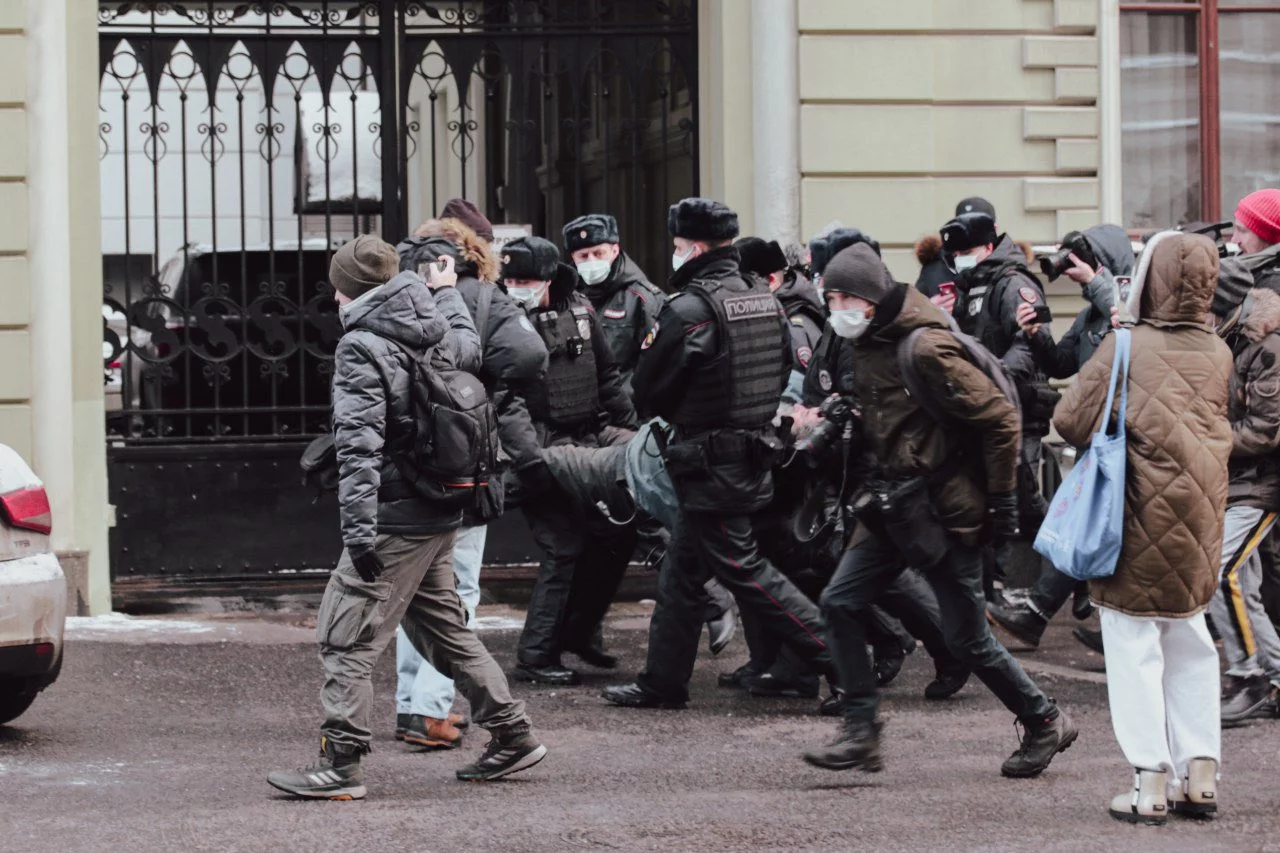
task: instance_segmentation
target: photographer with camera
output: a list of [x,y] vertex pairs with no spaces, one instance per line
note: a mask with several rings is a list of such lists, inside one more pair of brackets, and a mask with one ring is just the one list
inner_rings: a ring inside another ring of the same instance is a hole
[[[846,438],[844,425],[856,412],[853,383],[854,349],[845,335],[849,330],[843,317],[826,326],[805,375],[802,403],[793,409],[794,431],[798,438],[797,449],[809,459],[814,472],[837,472],[847,491],[855,489],[862,474],[847,469],[858,464],[857,456],[843,461],[837,451],[855,438],[852,433]],[[895,677],[919,639],[935,664],[935,680],[926,687],[925,698],[939,700],[951,697],[966,684],[970,671],[949,652],[942,634],[938,605],[930,588],[914,569],[906,569],[885,591],[868,614],[867,637],[873,648],[876,684],[886,687]],[[847,248],[862,243],[879,256],[879,243],[855,228],[841,228],[810,241],[811,266],[816,281],[821,281],[829,260]],[[838,705],[829,700],[823,704],[823,713],[838,714]]]
[[[1082,296],[1090,304],[1080,311],[1068,332],[1056,344],[1047,326],[1037,320],[1031,305],[1020,305],[1016,316],[1027,337],[1038,367],[1054,379],[1066,379],[1075,375],[1090,358],[1112,327],[1112,315],[1117,306],[1120,290],[1118,278],[1132,276],[1135,260],[1131,242],[1126,232],[1117,225],[1104,224],[1089,228],[1084,232],[1070,232],[1063,238],[1060,250],[1040,260],[1041,271],[1051,282],[1064,274],[1081,287]],[[1038,646],[1048,623],[1075,593],[1077,605],[1073,610],[1078,619],[1088,618],[1092,610],[1082,585],[1057,570],[1047,561],[1043,561],[1040,575],[1026,600],[1015,603],[1004,601],[991,602],[988,615],[1003,629],[1020,641],[1034,648]],[[1083,643],[1096,651],[1101,651],[1101,633],[1080,627],[1075,634]]]
[[[853,537],[821,602],[844,695],[842,731],[830,745],[804,753],[806,762],[826,769],[882,770],[877,689],[865,645],[866,610],[909,564],[921,571],[936,594],[948,648],[986,684],[1026,728],[1020,748],[1001,767],[1007,777],[1035,777],[1078,736],[1068,717],[1042,692],[990,633],[983,607],[981,546],[987,539],[1007,537],[1018,530],[1015,501],[1020,435],[1017,409],[997,383],[972,360],[943,313],[918,291],[895,281],[871,247],[856,244],[837,255],[826,268],[825,287],[834,327],[849,339],[857,366],[851,381],[861,408],[865,446],[873,457],[876,483],[867,484]],[[908,392],[903,362],[910,360],[932,399],[928,403]],[[935,407],[947,420],[934,417]]]
[[1080,286],[1082,296],[1088,304],[1078,315],[1067,333],[1055,344],[1046,323],[1040,322],[1032,305],[1019,305],[1016,316],[1029,341],[1038,367],[1052,379],[1066,379],[1074,376],[1089,359],[1112,327],[1112,311],[1118,307],[1121,280],[1132,275],[1135,262],[1132,244],[1126,232],[1117,225],[1103,224],[1089,228],[1084,232],[1072,231],[1064,237],[1059,251],[1040,259],[1041,271],[1051,283],[1064,275]]

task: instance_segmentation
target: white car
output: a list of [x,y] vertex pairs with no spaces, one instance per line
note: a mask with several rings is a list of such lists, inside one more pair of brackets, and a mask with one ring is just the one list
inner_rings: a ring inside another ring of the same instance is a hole
[[65,576],[50,544],[51,511],[44,485],[13,449],[0,443],[0,724],[7,723],[27,710],[40,691],[55,681],[61,668],[67,593]]

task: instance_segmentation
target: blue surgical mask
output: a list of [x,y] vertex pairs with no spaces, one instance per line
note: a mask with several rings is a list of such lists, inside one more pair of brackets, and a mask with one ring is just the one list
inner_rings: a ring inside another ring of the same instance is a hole
[[589,260],[576,265],[578,273],[586,285],[590,286],[599,284],[605,281],[610,272],[612,264],[605,260]]
[[672,264],[673,270],[678,270],[692,257],[696,247],[690,247],[690,249],[683,255],[677,252],[673,252],[672,259]]
[[549,285],[547,283],[530,287],[522,286],[508,286],[507,290],[509,296],[527,310],[534,310],[538,308]]
[[955,271],[959,273],[973,269],[978,263],[978,258],[974,255],[961,255],[955,257],[954,262]]

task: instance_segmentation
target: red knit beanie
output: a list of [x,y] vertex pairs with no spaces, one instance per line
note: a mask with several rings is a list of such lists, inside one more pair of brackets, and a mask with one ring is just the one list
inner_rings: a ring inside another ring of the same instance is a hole
[[1245,197],[1240,201],[1235,214],[1237,221],[1269,245],[1280,244],[1280,189],[1269,188],[1256,191]]

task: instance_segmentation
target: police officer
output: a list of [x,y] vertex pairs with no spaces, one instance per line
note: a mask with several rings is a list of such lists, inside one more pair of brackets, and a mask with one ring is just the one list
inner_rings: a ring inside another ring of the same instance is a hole
[[757,237],[744,237],[734,244],[741,256],[740,268],[744,276],[753,275],[766,282],[782,306],[788,321],[791,338],[791,359],[788,385],[783,395],[783,402],[789,406],[799,401],[803,376],[821,336],[825,319],[821,301],[816,290],[806,277],[788,263],[787,257],[776,241],[766,241]]
[[668,300],[644,345],[634,377],[635,403],[643,416],[662,416],[672,427],[659,442],[682,510],[660,573],[658,601],[651,621],[647,664],[635,683],[607,688],[602,695],[613,704],[632,707],[684,707],[696,652],[704,600],[703,580],[710,572],[772,632],[778,634],[819,673],[830,672],[830,660],[816,606],[759,553],[749,514],[767,505],[772,495],[771,468],[780,447],[771,425],[785,380],[789,338],[779,306],[764,282],[745,282],[739,270],[739,256],[731,241],[738,235],[738,216],[721,202],[691,197],[670,207],[667,226],[674,240],[673,273],[669,283],[677,295]]
[[[610,669],[618,663],[599,646],[599,628],[635,547],[634,525],[615,525],[608,520],[584,514],[556,485],[544,463],[519,469],[523,511],[544,557],[518,647],[517,679],[560,686],[579,683],[578,673],[563,666],[560,654],[567,650],[593,666]],[[603,426],[632,430],[636,427],[635,411],[622,386],[618,369],[590,302],[576,291],[577,273],[561,262],[558,247],[543,238],[530,237],[515,240],[503,246],[501,272],[508,295],[524,306],[530,322],[547,346],[550,358],[544,379],[520,385],[542,448],[563,444],[597,445],[608,443]]]
[[563,227],[564,247],[576,268],[584,292],[596,310],[604,336],[612,351],[620,369],[625,389],[631,394],[631,381],[642,342],[656,319],[666,296],[646,278],[644,273],[620,247],[618,225],[613,215],[594,213],[574,219]]
[[[1004,363],[1020,394],[1022,411],[1022,443],[1018,473],[1017,499],[1022,535],[1034,537],[1047,508],[1038,483],[1042,439],[1048,435],[1053,409],[1060,395],[1050,387],[1038,365],[1018,317],[1019,308],[1024,305],[1042,314],[1036,322],[1049,323],[1047,304],[1040,282],[1027,266],[1027,253],[1006,235],[998,235],[994,219],[984,212],[976,211],[959,215],[940,229],[944,250],[954,258],[959,296],[953,311],[960,329],[975,338]],[[1010,558],[1007,544],[996,549],[994,573],[988,582],[988,598],[1002,601],[1003,568]]]
[[[1014,777],[1038,776],[1078,735],[1067,716],[1054,705],[992,636],[983,615],[981,542],[985,527],[989,535],[1006,535],[1016,528],[1016,516],[1007,503],[991,497],[1015,490],[1019,436],[1017,411],[991,379],[968,360],[949,330],[945,315],[917,290],[895,281],[871,247],[858,243],[840,252],[827,266],[824,282],[832,326],[854,349],[853,391],[862,409],[863,432],[878,487],[868,489],[857,529],[821,599],[843,691],[844,726],[831,744],[805,753],[805,761],[825,769],[883,769],[875,683],[866,651],[866,609],[908,564],[921,570],[937,596],[948,646],[1026,726],[1021,747],[1003,764],[1002,774]],[[930,393],[949,421],[935,420],[906,389],[900,365],[903,346],[909,346]]]

